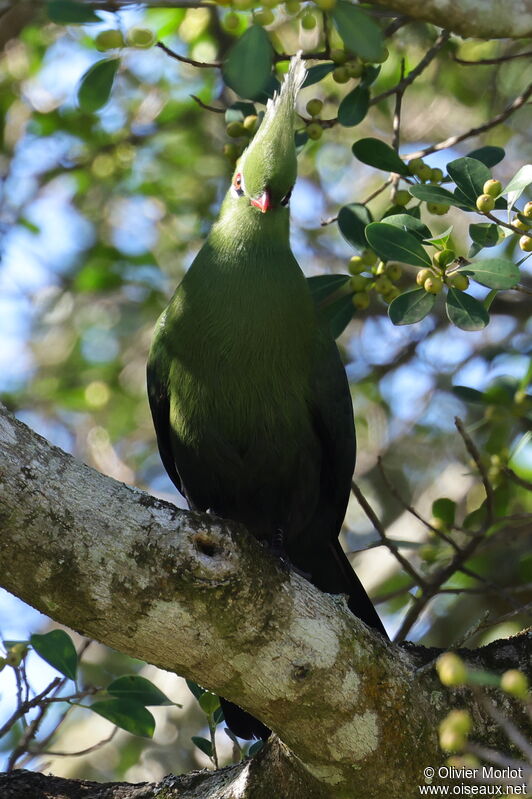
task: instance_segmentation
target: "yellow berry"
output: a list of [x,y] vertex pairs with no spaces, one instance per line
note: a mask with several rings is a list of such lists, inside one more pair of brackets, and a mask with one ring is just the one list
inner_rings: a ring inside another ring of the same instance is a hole
[[300,10],[300,4],[299,0],[286,0],[285,5],[286,12],[291,15],[297,14]]
[[350,287],[353,292],[361,292],[366,290],[370,278],[366,278],[359,274],[355,274],[354,276],[350,278]]
[[249,133],[253,133],[256,132],[258,116],[253,114],[245,117],[242,124],[245,130]]
[[348,55],[345,50],[339,49],[333,49],[330,54],[331,60],[335,63],[339,65],[343,65],[347,60]]
[[494,209],[495,205],[495,198],[488,194],[482,194],[477,197],[476,202],[476,206],[479,211],[485,213],[490,212]]
[[527,699],[528,693],[528,681],[526,675],[522,672],[516,669],[511,669],[504,673],[501,678],[501,689],[511,695],[521,699]]
[[358,275],[362,272],[365,271],[367,267],[364,263],[363,259],[360,255],[356,255],[350,258],[348,268],[349,272],[353,275]]
[[317,98],[313,98],[307,103],[306,108],[307,113],[312,117],[316,117],[320,114],[323,107],[323,102]]
[[238,29],[240,25],[240,19],[239,15],[234,12],[228,12],[223,19],[223,26],[229,31],[234,31]]
[[454,709],[448,714],[444,722],[447,727],[454,730],[459,733],[466,736],[469,735],[472,729],[473,725],[471,717],[467,710]]
[[428,164],[424,164],[420,167],[419,167],[416,173],[420,180],[425,181],[430,181],[432,173],[432,169]]
[[140,27],[133,27],[128,30],[126,34],[126,40],[128,45],[138,48],[143,49],[151,47],[155,41],[155,35],[151,30]]
[[313,122],[307,125],[306,130],[308,137],[313,140],[318,140],[322,137],[323,133],[323,129],[320,124],[316,122]]
[[384,261],[380,261],[377,265],[376,269],[373,269],[374,274],[379,275],[383,275],[385,274],[386,264]]
[[432,270],[428,268],[422,268],[417,274],[416,279],[416,283],[421,286],[423,286],[426,280],[435,275]]
[[532,237],[525,235],[519,239],[519,246],[523,251],[528,252],[532,252]]
[[301,18],[301,24],[304,30],[311,30],[316,27],[317,21],[316,16],[311,12],[306,12]]
[[226,128],[227,135],[233,138],[237,138],[243,135],[245,131],[244,127],[242,123],[237,121],[233,121],[228,124]]
[[336,0],[314,0],[315,4],[323,11],[329,11],[334,8],[336,4]]
[[346,83],[349,79],[349,73],[347,67],[343,66],[338,66],[333,70],[332,74],[334,81],[340,84]]
[[364,264],[369,267],[373,266],[378,262],[378,257],[374,251],[368,248],[363,250],[361,254],[361,257]]
[[449,210],[450,206],[445,204],[439,203],[427,202],[427,209],[431,214],[436,215],[442,215],[446,214]]
[[377,293],[382,294],[386,294],[394,289],[393,283],[383,274],[378,276],[375,282],[374,286]]
[[526,203],[522,212],[522,215],[528,218],[532,218],[532,201],[530,201]]
[[365,291],[361,291],[363,292],[358,292],[353,295],[352,300],[353,304],[357,309],[362,310],[368,308],[370,301],[369,294]]
[[467,669],[465,664],[459,656],[451,652],[446,652],[440,656],[436,662],[436,670],[443,685],[451,686],[461,685],[465,683],[467,678]]
[[364,67],[363,63],[359,60],[355,60],[350,62],[346,64],[346,68],[348,72],[349,78],[357,78],[361,77],[364,71]]
[[523,221],[516,216],[512,221],[512,226],[520,231],[520,232],[525,233],[531,228],[531,224]]
[[464,736],[451,729],[444,726],[445,727],[440,727],[439,736],[439,740],[441,749],[448,752],[455,752],[463,749],[466,743],[466,740]]
[[401,292],[398,288],[394,286],[394,287],[385,293],[381,295],[384,301],[389,304],[397,297],[399,296]]
[[95,39],[96,46],[99,51],[105,51],[123,47],[124,45],[124,38],[122,32],[117,29],[111,29],[100,32]]
[[443,281],[439,277],[433,276],[435,277],[429,277],[424,281],[423,287],[427,293],[434,294],[440,293],[443,287]]
[[389,263],[386,267],[385,272],[386,276],[392,281],[395,282],[401,278],[402,272],[402,268],[397,264],[393,263]]
[[493,179],[489,179],[484,183],[483,188],[483,193],[492,197],[495,198],[499,196],[502,190],[502,185],[500,181]]
[[445,281],[448,285],[459,290],[464,291],[469,287],[469,280],[467,276],[460,273],[446,278]]

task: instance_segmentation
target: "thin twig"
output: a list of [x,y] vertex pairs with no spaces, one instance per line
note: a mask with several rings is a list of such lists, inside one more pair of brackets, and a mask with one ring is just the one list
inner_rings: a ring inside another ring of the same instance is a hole
[[47,750],[40,750],[36,752],[30,751],[31,755],[44,755],[58,757],[76,757],[88,754],[99,749],[113,739],[118,731],[118,727],[115,726],[109,736],[95,744],[84,749],[74,752],[70,752]]
[[190,58],[180,55],[161,42],[157,42],[156,45],[158,47],[169,56],[174,59],[198,68],[214,68],[218,69],[222,67],[222,62],[218,61],[214,62],[200,62]]
[[388,538],[382,524],[358,487],[354,480],[351,482],[352,491],[360,505],[373,525],[379,536],[382,542],[394,556],[404,569],[420,587],[424,587],[425,583],[423,579],[400,552],[394,541]]
[[463,422],[459,417],[455,417],[454,421],[457,429],[465,445],[468,452],[474,461],[485,489],[486,495],[486,502],[487,522],[488,528],[493,523],[494,515],[494,502],[493,489],[485,468],[478,451],[472,440],[466,430]]
[[[528,490],[532,490],[532,483],[522,478],[518,475],[510,468],[506,466],[502,466],[502,471],[506,476],[520,486]],[[532,290],[530,293],[532,294]]]
[[213,106],[207,104],[194,94],[189,96],[201,107],[207,110],[217,113],[225,113],[226,109]]
[[440,150],[455,146],[459,142],[477,135],[493,128],[505,121],[509,117],[525,104],[532,93],[532,82],[504,111],[489,121],[481,125],[456,136],[452,136],[436,144],[424,149],[402,156],[407,161],[419,157],[423,157]]

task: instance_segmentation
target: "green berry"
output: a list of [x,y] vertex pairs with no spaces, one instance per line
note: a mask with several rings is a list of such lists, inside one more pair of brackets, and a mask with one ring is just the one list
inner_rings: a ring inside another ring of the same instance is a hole
[[519,246],[523,251],[528,252],[532,252],[532,237],[524,235],[519,239]]
[[317,23],[316,16],[311,12],[305,12],[301,18],[301,24],[304,30],[311,30],[315,28]]
[[472,718],[467,710],[463,710],[455,709],[450,712],[444,721],[445,726],[464,736],[468,736],[471,733],[473,725]]
[[155,35],[151,30],[140,27],[133,27],[128,30],[126,34],[126,40],[128,45],[142,49],[150,48],[155,43]]
[[502,185],[500,181],[493,179],[488,179],[484,184],[483,189],[483,193],[492,197],[497,198],[500,194],[502,190]]
[[428,164],[424,164],[420,167],[419,167],[416,173],[420,180],[425,182],[430,180],[432,175],[432,169]]
[[411,194],[406,190],[396,190],[392,195],[392,199],[395,204],[401,206],[405,206],[409,203],[412,198]]
[[351,256],[348,267],[348,271],[353,275],[358,275],[362,272],[366,270],[367,267],[364,263],[363,259],[360,255],[356,255],[352,257]]
[[361,291],[363,292],[358,292],[353,295],[352,300],[353,305],[358,309],[361,310],[368,308],[370,301],[369,294],[365,291]]
[[444,176],[442,170],[438,168],[432,168],[431,173],[430,182],[434,184],[438,184],[442,182]]
[[488,194],[482,194],[477,197],[476,202],[476,206],[479,211],[483,213],[490,212],[494,209],[495,205],[495,198]]
[[464,291],[469,287],[469,280],[467,276],[463,274],[459,273],[460,274],[453,275],[446,278],[445,281],[448,285],[459,290]]
[[522,215],[526,217],[527,218],[532,218],[532,201],[530,201],[526,203],[522,212]]
[[390,303],[399,296],[401,292],[398,288],[394,286],[393,288],[381,295],[384,301],[389,304]]
[[262,0],[262,5],[269,8],[274,8],[280,4],[281,0]]
[[264,27],[270,25],[274,20],[274,15],[273,11],[269,8],[263,8],[265,9],[260,9],[254,12],[253,15],[254,22],[259,25]]
[[96,37],[95,42],[97,49],[102,52],[123,47],[124,45],[124,38],[122,32],[117,29],[111,29],[100,32]]
[[349,79],[349,73],[347,67],[343,66],[338,66],[333,70],[332,74],[334,81],[340,84],[346,83]]
[[389,278],[383,274],[379,275],[375,281],[374,286],[377,293],[382,294],[386,294],[394,289],[393,283],[391,282]]
[[323,102],[317,98],[313,98],[307,103],[306,108],[307,113],[312,117],[318,117],[322,110],[323,106]]
[[416,278],[416,282],[419,286],[423,286],[426,280],[434,276],[434,274],[432,270],[428,268],[422,268],[417,274]]
[[386,267],[385,272],[386,276],[392,281],[395,282],[401,278],[402,272],[402,268],[399,264],[393,263],[389,263]]
[[223,150],[224,154],[230,161],[234,162],[238,156],[238,149],[235,144],[225,144]]
[[338,65],[342,65],[346,63],[348,56],[346,51],[342,49],[332,49],[330,55],[330,57],[333,62]]
[[387,60],[389,56],[389,52],[388,48],[384,47],[378,57],[378,58],[373,58],[372,63],[383,63]]
[[240,25],[240,19],[239,15],[234,12],[228,12],[223,19],[223,25],[227,31],[234,31],[238,29]]
[[226,128],[226,134],[232,138],[237,138],[241,136],[245,133],[245,129],[242,123],[237,121],[233,121],[228,124]]
[[456,255],[454,251],[450,249],[444,249],[436,252],[433,256],[433,263],[442,270],[456,259]]
[[299,0],[286,0],[285,5],[286,12],[291,15],[297,14],[300,10],[300,4]]
[[441,749],[447,752],[454,752],[462,750],[465,746],[466,740],[464,736],[449,728],[442,726],[439,731],[439,741]]
[[418,170],[425,166],[424,161],[420,158],[415,158],[408,162],[408,169],[411,175],[418,175]]
[[527,677],[524,673],[516,669],[512,669],[507,671],[502,675],[500,687],[504,691],[509,694],[521,699],[527,699],[529,690]]
[[369,278],[364,277],[360,274],[356,274],[350,278],[350,287],[353,292],[362,292],[366,290],[369,280]]
[[313,122],[307,125],[306,130],[308,137],[313,140],[318,140],[322,137],[323,133],[323,129],[318,122]]
[[347,71],[350,78],[358,78],[362,76],[364,71],[364,66],[362,62],[357,59],[346,64]]
[[427,209],[431,214],[436,215],[442,215],[446,214],[449,210],[450,206],[445,204],[439,203],[427,202]]
[[375,265],[378,261],[378,257],[374,251],[370,249],[364,249],[361,254],[362,261],[366,266],[371,267]]
[[434,277],[429,277],[424,281],[423,287],[427,293],[434,294],[439,294],[443,287],[443,281],[439,277],[433,276]]
[[465,684],[467,677],[467,669],[465,664],[459,656],[451,652],[446,652],[440,656],[436,662],[436,670],[443,685],[450,686],[455,686]]
[[238,11],[246,11],[253,7],[253,0],[233,0],[232,4],[234,8]]
[[330,11],[334,8],[336,4],[336,0],[314,0],[315,4],[323,11]]

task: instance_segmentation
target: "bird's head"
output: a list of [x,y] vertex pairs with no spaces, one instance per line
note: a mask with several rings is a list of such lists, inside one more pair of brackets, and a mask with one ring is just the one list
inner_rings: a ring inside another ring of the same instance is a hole
[[255,136],[238,161],[232,180],[231,195],[264,213],[287,205],[297,174],[297,168],[294,132],[295,101],[306,75],[305,65],[299,52],[291,61],[290,68],[278,94],[268,101],[264,117]]

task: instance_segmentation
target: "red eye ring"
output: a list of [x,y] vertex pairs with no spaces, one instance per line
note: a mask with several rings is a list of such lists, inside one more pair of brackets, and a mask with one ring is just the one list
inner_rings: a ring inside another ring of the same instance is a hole
[[237,173],[234,178],[233,183],[234,186],[237,190],[241,188],[242,180],[241,174]]

